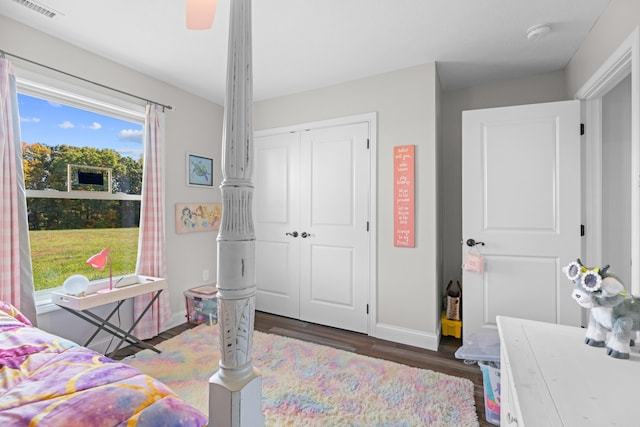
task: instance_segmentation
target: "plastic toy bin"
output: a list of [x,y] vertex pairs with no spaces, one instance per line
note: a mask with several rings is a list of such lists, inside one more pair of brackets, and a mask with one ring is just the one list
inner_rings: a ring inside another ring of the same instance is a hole
[[217,324],[217,288],[213,285],[205,285],[190,289],[184,292],[186,304],[187,317],[187,321],[191,323],[198,323]]
[[500,346],[499,337],[497,332],[479,332],[470,334],[464,338],[463,345],[455,352],[455,357],[459,359],[463,359],[465,363],[469,364],[477,362],[481,370],[484,388],[485,416],[488,422],[495,425],[500,425]]

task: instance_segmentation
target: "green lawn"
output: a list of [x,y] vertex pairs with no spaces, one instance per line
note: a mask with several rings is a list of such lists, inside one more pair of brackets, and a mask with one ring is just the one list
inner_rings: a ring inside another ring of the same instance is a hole
[[92,268],[86,264],[86,259],[109,246],[113,265],[113,276],[124,274],[134,273],[138,246],[138,228],[115,228],[113,229],[97,229],[38,231],[29,231],[35,290],[41,290],[61,286],[68,277],[74,274],[81,274],[92,280],[109,277],[109,265],[102,271]]

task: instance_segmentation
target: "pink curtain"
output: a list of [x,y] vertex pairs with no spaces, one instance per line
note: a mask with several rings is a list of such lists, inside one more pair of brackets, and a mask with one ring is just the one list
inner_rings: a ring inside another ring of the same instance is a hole
[[[149,104],[147,108],[147,115],[145,125],[145,130],[142,196],[138,256],[136,270],[137,274],[166,278],[165,246],[163,164],[164,113],[160,112],[157,106]],[[133,334],[142,339],[152,338],[165,330],[170,321],[171,316],[168,291],[165,290],[136,327]],[[148,304],[153,295],[149,294],[134,298],[134,318],[138,317]]]
[[34,291],[29,240],[25,190],[23,170],[17,97],[15,77],[12,64],[4,56],[0,56],[0,231],[0,300],[11,303],[30,319],[33,324],[37,324],[34,296]]

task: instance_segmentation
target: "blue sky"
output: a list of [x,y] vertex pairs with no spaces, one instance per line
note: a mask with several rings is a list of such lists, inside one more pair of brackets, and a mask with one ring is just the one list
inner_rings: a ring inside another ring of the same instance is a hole
[[143,151],[143,126],[138,124],[33,97],[18,93],[18,100],[21,123],[21,140],[29,144],[40,143],[52,146],[58,145],[85,146],[100,148],[110,148],[116,150],[122,155],[138,159]]

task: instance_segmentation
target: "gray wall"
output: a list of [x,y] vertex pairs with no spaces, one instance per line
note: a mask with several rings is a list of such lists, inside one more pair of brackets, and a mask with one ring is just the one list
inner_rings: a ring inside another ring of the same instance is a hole
[[[213,156],[215,164],[214,184],[222,181],[220,169],[223,108],[212,103],[130,69],[63,42],[0,15],[0,48],[8,52],[93,81],[173,106],[174,110],[166,112],[166,147],[165,151],[166,185],[165,213],[166,219],[167,268],[173,323],[178,324],[186,321],[183,316],[185,311],[183,291],[202,282],[202,270],[209,269],[212,281],[216,278],[217,253],[215,232],[176,235],[174,223],[176,202],[221,202],[221,196],[217,184],[212,190],[185,186],[185,155],[187,151]],[[89,330],[84,322],[64,312],[58,310],[39,315],[39,327],[72,339],[83,342]],[[78,84],[77,80],[65,78],[61,75],[10,57],[16,67],[29,70]],[[125,324],[130,316],[126,310],[123,317]],[[109,94],[116,97],[123,97],[116,93]],[[136,101],[123,96],[129,102]],[[85,84],[89,89],[98,90]]]
[[[376,305],[373,335],[428,348],[436,348],[439,334],[439,277],[437,181],[438,166],[437,155],[437,104],[439,85],[434,64],[426,64],[402,70],[290,96],[258,102],[254,106],[254,128],[260,130],[372,112],[378,112],[378,130],[377,225],[377,301],[370,301]],[[393,246],[393,146],[416,144],[416,248],[397,248]]]
[[568,97],[573,98],[575,94],[622,43],[640,23],[640,0],[612,0],[585,40],[573,56],[566,68],[566,88]]
[[565,70],[527,78],[474,87],[457,91],[444,92],[442,101],[443,117],[443,177],[442,200],[444,215],[442,224],[444,261],[442,274],[445,281],[461,277],[462,252],[459,241],[468,237],[461,234],[461,112],[465,110],[573,99],[575,94],[613,53],[640,23],[640,0],[611,0],[611,2],[568,64]]
[[565,100],[564,72],[555,72],[525,78],[469,88],[461,90],[444,92],[442,98],[442,125],[443,129],[442,160],[443,167],[442,206],[444,212],[442,225],[443,241],[443,287],[450,280],[461,280],[462,251],[461,242],[472,236],[462,236],[462,176],[461,163],[462,111],[469,110]]

